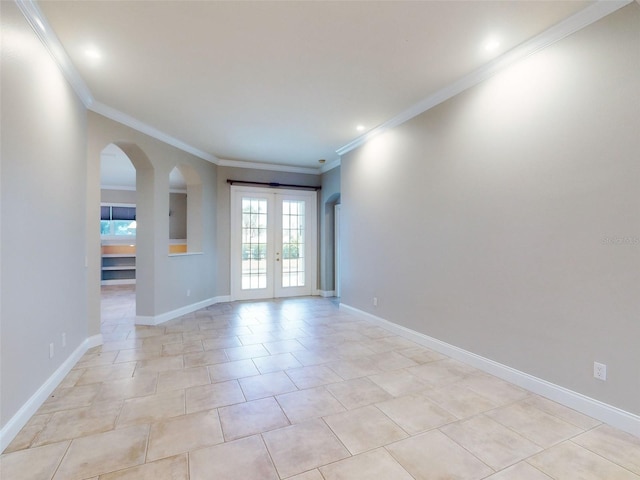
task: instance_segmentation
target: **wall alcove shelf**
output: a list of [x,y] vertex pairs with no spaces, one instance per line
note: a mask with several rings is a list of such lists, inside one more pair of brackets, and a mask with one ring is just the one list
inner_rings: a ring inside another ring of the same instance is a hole
[[102,245],[101,285],[112,285],[135,284],[136,280],[136,260],[135,245]]

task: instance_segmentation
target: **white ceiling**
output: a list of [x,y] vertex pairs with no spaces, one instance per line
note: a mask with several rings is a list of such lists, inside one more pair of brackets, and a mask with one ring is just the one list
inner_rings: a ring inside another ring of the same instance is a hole
[[[318,168],[320,158],[332,162],[338,158],[336,151],[362,134],[355,129],[360,123],[369,130],[383,123],[473,71],[593,3],[592,1],[299,1],[40,1],[39,7],[97,102],[195,148],[221,159]],[[500,47],[490,53],[483,47],[492,36],[500,40]],[[99,60],[85,55],[89,46],[99,50]]]

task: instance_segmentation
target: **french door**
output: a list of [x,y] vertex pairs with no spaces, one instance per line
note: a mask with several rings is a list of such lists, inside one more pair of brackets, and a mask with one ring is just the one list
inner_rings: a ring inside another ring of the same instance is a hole
[[316,291],[317,252],[316,215],[316,192],[292,190],[277,190],[251,187],[231,186],[231,292],[233,300],[271,298],[310,295]]

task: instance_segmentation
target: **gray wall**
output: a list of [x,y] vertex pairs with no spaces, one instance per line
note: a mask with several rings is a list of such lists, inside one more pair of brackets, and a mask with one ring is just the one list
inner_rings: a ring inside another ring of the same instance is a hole
[[322,175],[322,186],[320,204],[320,252],[320,289],[326,291],[333,291],[335,288],[335,255],[334,251],[335,235],[335,205],[340,203],[340,166],[327,172]]
[[[2,42],[1,95],[1,240],[0,337],[1,363],[0,426],[4,426],[22,406],[87,337],[87,316],[84,230],[86,201],[85,180],[86,118],[85,109],[65,80],[50,56],[13,2],[0,2]],[[49,343],[54,343],[54,357],[49,359]],[[67,346],[62,348],[62,333],[67,333]]]
[[230,295],[230,186],[227,182],[228,179],[258,182],[263,182],[315,186],[321,186],[321,179],[319,175],[251,169],[231,167],[218,167],[217,172],[217,219],[218,270],[216,283],[218,296]]
[[[343,269],[342,282],[343,303],[636,414],[640,414],[640,188],[640,114],[640,5],[634,3],[502,72],[491,79],[367,143],[342,158]],[[592,378],[594,360],[608,365],[607,382]],[[378,296],[378,307],[373,307],[372,297]]]
[[[100,305],[100,237],[98,229],[100,196],[100,153],[108,144],[115,143],[125,152],[136,168],[137,211],[136,308],[138,315],[153,317],[214,297],[216,289],[216,198],[215,191],[217,167],[213,164],[182,151],[93,112],[88,112],[87,192],[87,223],[86,234],[89,265],[89,332],[99,332]],[[201,198],[201,254],[169,256],[169,174],[175,166],[187,167],[193,170],[201,183],[194,198]]]

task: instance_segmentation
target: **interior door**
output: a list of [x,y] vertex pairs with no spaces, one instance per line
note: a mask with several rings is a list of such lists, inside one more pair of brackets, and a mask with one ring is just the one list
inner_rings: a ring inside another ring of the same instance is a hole
[[231,186],[231,277],[232,299],[259,299],[294,296],[313,295],[316,290],[317,254],[316,227],[316,192],[266,189],[260,188]]

